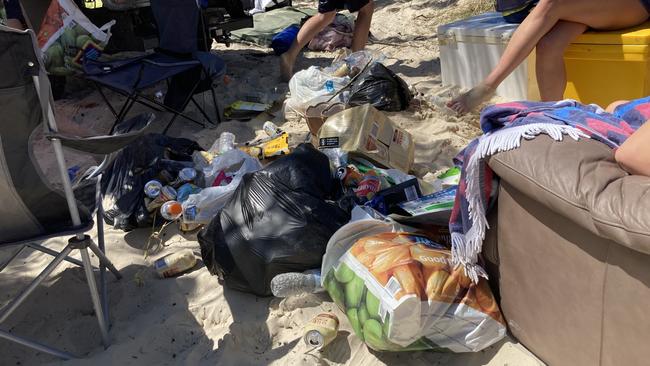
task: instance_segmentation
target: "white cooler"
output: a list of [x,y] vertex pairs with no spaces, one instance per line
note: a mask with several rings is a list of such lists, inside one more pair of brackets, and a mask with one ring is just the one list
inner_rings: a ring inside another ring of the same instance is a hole
[[[458,86],[462,88],[470,88],[479,84],[489,73],[497,63],[504,51],[507,44],[518,25],[506,23],[500,13],[491,12],[437,27],[440,50],[442,81],[445,86]],[[509,100],[526,100],[528,92],[528,62],[524,61],[497,89],[496,94]]]

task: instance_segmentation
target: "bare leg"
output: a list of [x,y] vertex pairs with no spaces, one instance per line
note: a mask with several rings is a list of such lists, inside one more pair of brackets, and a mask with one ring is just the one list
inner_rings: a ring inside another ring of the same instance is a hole
[[619,100],[614,102],[612,102],[608,107],[607,105],[606,111],[609,113],[613,113],[618,106],[625,104],[630,102],[627,100]]
[[297,36],[290,49],[281,56],[280,65],[281,76],[284,81],[289,81],[293,74],[293,67],[298,56],[301,50],[322,30],[334,20],[336,13],[336,11],[325,13],[319,13],[310,18],[301,28]]
[[564,53],[568,45],[578,36],[586,31],[588,27],[584,24],[565,21],[561,20],[545,35],[538,42],[536,48],[536,73],[541,99],[543,101],[554,101],[562,99],[566,85],[566,71],[564,61]]
[[364,49],[367,43],[373,14],[374,10],[374,4],[372,0],[370,0],[368,4],[367,4],[359,10],[355,24],[353,37],[352,44],[352,51],[356,52]]
[[581,23],[596,29],[620,29],[640,24],[648,18],[648,13],[639,0],[619,0],[615,2],[608,0],[541,0],[531,12],[514,34],[498,64],[481,84],[464,94],[449,102],[448,106],[459,113],[466,113],[472,110],[492,95],[498,86],[517,66],[523,62],[543,36],[549,32],[561,19],[577,23]]
[[626,140],[620,148],[616,151],[615,156],[616,161],[626,170],[632,174],[650,176],[650,123],[646,122],[631,136]]

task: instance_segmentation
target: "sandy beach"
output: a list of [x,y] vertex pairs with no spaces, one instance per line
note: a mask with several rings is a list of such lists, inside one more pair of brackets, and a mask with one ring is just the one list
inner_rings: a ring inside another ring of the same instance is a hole
[[[162,247],[146,259],[142,251],[152,230],[140,229],[126,233],[106,227],[107,254],[124,276],[120,282],[108,277],[112,346],[104,351],[82,269],[68,263],[62,264],[27,301],[2,328],[66,350],[85,358],[65,362],[0,339],[0,365],[64,364],[69,365],[469,365],[537,365],[542,364],[516,341],[508,338],[481,352],[470,354],[437,353],[433,352],[381,353],[371,351],[352,333],[348,323],[326,294],[314,294],[282,299],[257,297],[225,288],[200,262],[190,273],[171,279],[158,279],[151,265],[155,258],[188,247],[200,257],[196,233],[184,234],[172,226],[165,230]],[[439,51],[436,36],[436,26],[480,11],[472,0],[432,0],[396,1],[378,0],[371,30],[376,40],[368,48],[386,54],[386,65],[417,91],[416,100],[408,111],[389,114],[390,118],[413,134],[416,142],[415,174],[427,180],[452,165],[452,158],[472,139],[480,134],[477,113],[456,118],[429,103],[435,94],[443,98],[453,92],[441,85]],[[225,59],[232,82],[217,91],[221,109],[248,89],[270,93],[287,88],[279,82],[278,59],[269,48],[234,43],[230,48],[215,43],[215,51]],[[284,114],[280,104],[271,111],[248,122],[225,121],[214,128],[203,129],[185,121],[176,122],[169,134],[193,139],[207,149],[222,131],[234,132],[238,141],[246,141],[262,134],[261,125],[270,119],[291,134],[291,144],[296,145],[308,138],[307,124],[295,116]],[[58,120],[62,130],[80,135],[106,132],[113,119],[95,91],[85,89],[57,103]],[[50,259],[47,255],[26,251],[0,275],[0,307],[35,277]],[[314,316],[323,311],[335,311],[341,320],[341,332],[335,341],[321,353],[308,350],[301,339],[303,326]],[[45,174],[58,180],[50,148],[41,137],[37,142],[36,156],[42,161]],[[313,65],[325,66],[331,62],[334,53],[306,52],[297,65],[297,70]],[[87,167],[97,163],[91,158],[67,152],[68,166]],[[62,250],[67,238],[46,241],[46,247]],[[314,7],[314,2],[299,1],[293,6]],[[155,123],[162,127],[169,116],[162,114]],[[0,260],[9,256],[14,249],[2,249]],[[209,103],[207,95],[200,102]]]

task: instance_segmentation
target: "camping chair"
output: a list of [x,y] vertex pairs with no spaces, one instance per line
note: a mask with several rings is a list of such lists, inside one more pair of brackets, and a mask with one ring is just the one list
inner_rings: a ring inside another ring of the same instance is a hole
[[[2,329],[1,326],[35,289],[64,260],[84,268],[94,309],[99,323],[103,344],[109,346],[107,296],[105,282],[105,269],[110,270],[119,280],[120,274],[104,253],[101,198],[98,189],[103,168],[109,164],[112,153],[127,145],[142,135],[155,117],[151,114],[139,116],[118,126],[119,135],[84,138],[64,136],[58,133],[51,101],[51,91],[33,30],[19,31],[0,25],[0,69],[4,75],[0,78],[0,108],[2,112],[0,119],[0,196],[2,200],[0,207],[0,249],[12,248],[17,250],[8,261],[0,264],[0,272],[25,249],[31,248],[55,257],[33,281],[16,297],[0,309],[0,337],[61,358],[74,358],[72,354],[29,340]],[[94,169],[90,177],[97,180],[94,205],[97,209],[98,246],[85,232],[94,225],[91,209],[75,199],[73,189],[66,169],[62,145],[82,151],[97,154],[110,154],[98,168]],[[31,137],[41,124],[46,136],[52,143],[58,168],[62,178],[63,192],[53,189],[40,170],[31,150]],[[41,244],[44,239],[72,235],[64,249],[60,253]],[[89,255],[88,248],[99,258],[101,295],[98,291]],[[68,256],[73,250],[80,250],[81,262]],[[123,131],[126,125],[132,126],[131,131]]]
[[[121,122],[136,102],[159,111],[165,110],[174,114],[163,131],[164,135],[179,115],[204,127],[203,123],[183,113],[189,103],[193,103],[207,121],[211,121],[206,112],[194,98],[195,94],[210,90],[218,124],[221,120],[213,83],[225,74],[225,63],[220,57],[209,52],[198,52],[199,9],[195,0],[151,0],[151,6],[159,31],[160,47],[150,54],[129,59],[107,62],[85,59],[84,68],[87,78],[93,82],[116,119],[114,126]],[[167,82],[167,93],[163,102],[144,94],[144,90],[163,81]],[[126,100],[118,112],[101,89],[104,87],[125,96]]]

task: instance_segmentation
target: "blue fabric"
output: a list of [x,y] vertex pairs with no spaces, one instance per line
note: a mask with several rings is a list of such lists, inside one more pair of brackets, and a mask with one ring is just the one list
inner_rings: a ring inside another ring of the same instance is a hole
[[276,55],[280,55],[288,51],[296,38],[300,28],[299,26],[294,24],[284,29],[272,38],[271,47],[274,51]]
[[[130,94],[135,90],[139,90],[145,88],[172,77],[173,76],[201,65],[198,60],[180,61],[176,58],[156,53],[143,57],[139,57],[127,60],[122,60],[111,62],[100,62],[92,60],[87,60],[84,64],[84,68],[88,79],[95,81],[101,84],[106,85]],[[138,79],[139,83],[135,84]]]

